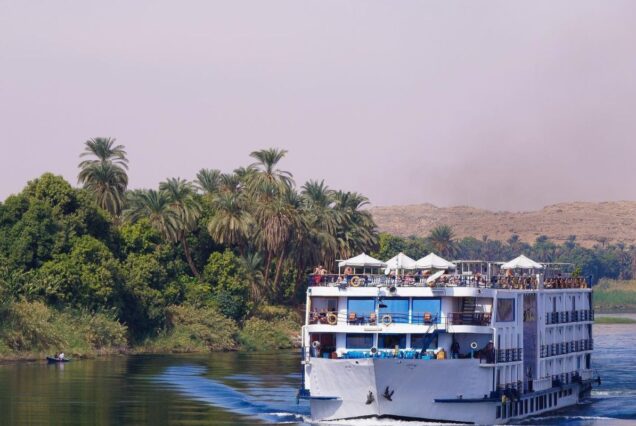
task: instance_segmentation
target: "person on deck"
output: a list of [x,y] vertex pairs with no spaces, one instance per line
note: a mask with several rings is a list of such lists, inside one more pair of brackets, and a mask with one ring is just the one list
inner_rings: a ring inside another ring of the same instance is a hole
[[460,346],[457,340],[454,340],[450,347],[451,353],[451,358],[454,359],[459,359]]

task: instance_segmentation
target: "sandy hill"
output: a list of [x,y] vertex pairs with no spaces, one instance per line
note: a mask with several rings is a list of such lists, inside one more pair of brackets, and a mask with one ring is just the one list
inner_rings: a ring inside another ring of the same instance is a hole
[[429,204],[398,206],[378,206],[370,209],[381,231],[403,236],[415,235],[426,236],[433,227],[444,224],[452,226],[459,239],[468,236],[479,238],[486,235],[491,239],[506,241],[512,234],[518,234],[524,242],[534,242],[537,236],[544,234],[557,242],[562,242],[570,235],[576,235],[578,243],[589,247],[605,240],[610,243],[623,242],[628,245],[636,243],[636,201],[599,202],[598,203],[586,202],[563,203],[549,206],[537,211],[519,212],[495,212],[477,208],[462,206],[443,208]]

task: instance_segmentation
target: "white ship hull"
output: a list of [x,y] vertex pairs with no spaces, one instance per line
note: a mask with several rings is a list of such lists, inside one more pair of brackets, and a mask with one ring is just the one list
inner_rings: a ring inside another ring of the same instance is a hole
[[[357,359],[335,360],[312,358],[309,368],[312,385],[311,396],[311,418],[316,421],[372,417],[390,417],[481,424],[501,424],[577,404],[582,386],[576,382],[562,387],[523,395],[519,401],[509,401],[503,405],[501,400],[489,398],[493,379],[492,368],[480,366],[478,360],[447,360],[443,362],[399,359]],[[545,395],[545,407],[540,408],[538,399]],[[536,398],[532,405],[534,409],[530,413],[530,398]],[[390,400],[384,396],[388,389]]]

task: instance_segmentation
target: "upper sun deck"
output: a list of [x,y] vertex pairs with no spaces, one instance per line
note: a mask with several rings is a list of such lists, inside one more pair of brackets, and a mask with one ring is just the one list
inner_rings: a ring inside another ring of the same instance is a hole
[[490,276],[486,275],[468,276],[456,274],[448,275],[442,275],[433,280],[429,277],[420,274],[387,275],[381,274],[356,273],[351,274],[313,274],[308,277],[308,287],[330,287],[342,290],[346,289],[387,287],[392,288],[412,288],[431,289],[433,293],[438,289],[463,289],[524,290],[528,291],[547,290],[582,290],[590,288],[589,284],[584,278],[567,278],[557,277],[544,279],[537,275],[515,276],[496,275]]

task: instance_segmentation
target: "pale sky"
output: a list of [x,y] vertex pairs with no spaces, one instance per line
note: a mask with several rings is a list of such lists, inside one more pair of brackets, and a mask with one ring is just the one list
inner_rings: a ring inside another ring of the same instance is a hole
[[229,170],[250,163],[249,151],[272,146],[290,150],[280,168],[291,171],[299,185],[309,178],[325,179],[331,187],[358,191],[368,196],[375,205],[429,203],[445,206],[462,204],[498,210],[525,210],[563,201],[636,200],[636,1],[343,1],[252,1],[57,1],[0,0],[0,200],[22,189],[26,182],[49,170],[76,183],[78,157],[87,138],[99,136],[114,137],[127,148],[130,161],[130,187],[154,187],[166,177],[193,178],[201,167]]

